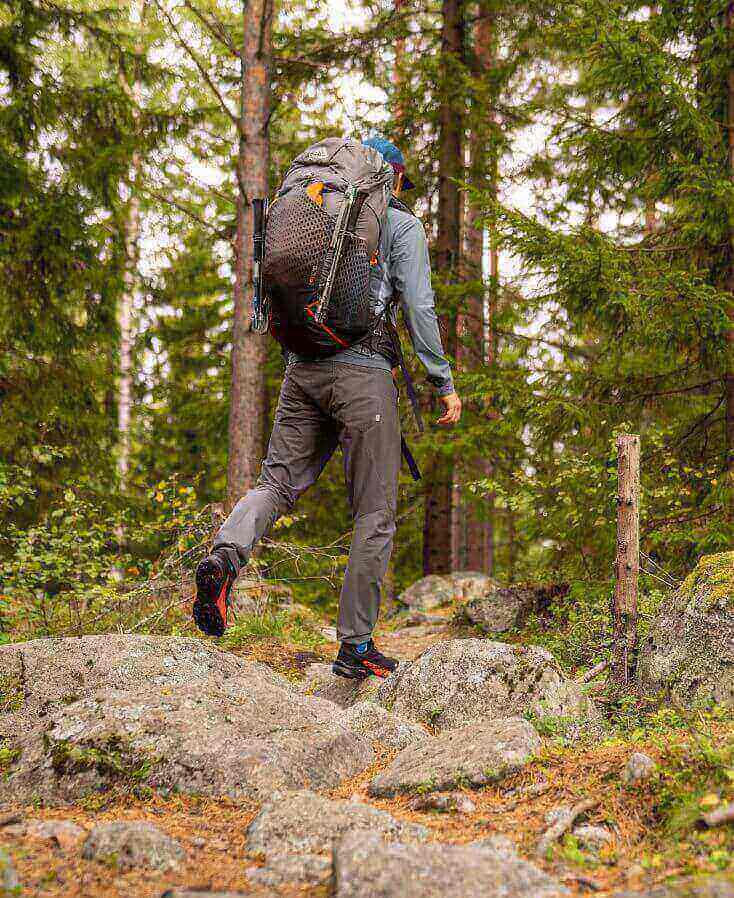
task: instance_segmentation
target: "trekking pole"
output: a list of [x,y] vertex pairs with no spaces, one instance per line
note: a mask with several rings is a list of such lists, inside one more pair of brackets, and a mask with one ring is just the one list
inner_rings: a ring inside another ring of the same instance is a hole
[[259,333],[264,333],[268,330],[269,318],[266,303],[263,298],[262,279],[262,264],[264,256],[265,231],[267,215],[268,200],[261,198],[252,199],[253,213],[253,312],[249,330]]
[[322,323],[326,316],[344,249],[345,239],[348,233],[353,233],[365,202],[368,196],[368,192],[354,187],[350,185],[346,191],[332,235],[330,243],[321,266],[321,275],[319,279],[318,301],[314,316],[317,323]]

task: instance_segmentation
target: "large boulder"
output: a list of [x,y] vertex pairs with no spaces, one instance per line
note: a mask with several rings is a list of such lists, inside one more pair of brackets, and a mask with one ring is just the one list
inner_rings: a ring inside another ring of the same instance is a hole
[[116,822],[100,824],[92,829],[83,846],[82,855],[86,860],[94,860],[114,866],[123,871],[133,870],[140,868],[153,869],[164,872],[176,868],[185,856],[185,852],[178,842],[150,823],[141,822]]
[[336,898],[362,898],[368,894],[372,898],[559,898],[570,894],[565,888],[534,865],[515,857],[502,858],[497,852],[479,847],[449,845],[438,843],[411,845],[398,842],[386,843],[377,835],[355,831],[343,839],[335,853]]
[[15,676],[16,700],[12,711],[0,715],[0,734],[13,759],[0,786],[0,801],[41,799],[56,804],[119,784],[260,801],[277,789],[299,788],[307,784],[328,789],[368,767],[374,757],[370,742],[334,723],[335,707],[329,702],[300,695],[286,680],[268,668],[220,651],[197,639],[116,635],[76,639],[40,640],[0,648],[0,663]]
[[[315,663],[309,665],[299,687],[302,694],[327,700],[344,709],[366,701],[382,705],[386,704],[392,689],[394,675],[385,679],[372,676],[365,679],[351,679],[335,675],[332,671],[332,664]],[[407,667],[409,662],[401,662],[398,666],[398,671]]]
[[638,678],[641,688],[652,693],[662,693],[666,698],[686,707],[715,704],[734,707],[734,551],[702,558],[694,570],[670,599],[666,601],[650,627],[641,649],[638,667]]
[[475,596],[457,608],[455,618],[457,623],[468,623],[485,633],[502,633],[518,628],[523,624],[530,613],[545,608],[555,599],[568,594],[568,584],[561,584],[536,586],[526,585],[503,587],[492,584],[483,593]]
[[438,792],[464,785],[477,787],[496,782],[518,771],[541,746],[541,740],[532,725],[522,718],[509,718],[489,721],[468,726],[447,732],[429,742],[408,748],[398,754],[389,767],[370,782],[369,789],[371,796],[383,797],[411,791]]
[[263,808],[248,827],[246,846],[248,852],[270,854],[319,854],[331,851],[335,842],[346,834],[355,830],[368,831],[387,839],[423,840],[429,831],[419,825],[399,822],[388,813],[363,803],[343,800],[331,800],[307,790],[277,796]]
[[398,597],[399,607],[420,611],[426,611],[468,601],[484,594],[495,585],[486,574],[468,571],[442,575],[429,575],[415,582]]
[[295,884],[318,885],[326,882],[331,878],[332,866],[331,858],[317,854],[299,853],[288,853],[269,857],[267,864],[261,867],[250,867],[245,869],[244,873],[252,883],[270,888],[277,888],[289,884]]
[[557,718],[569,727],[598,721],[598,711],[579,686],[565,678],[548,652],[535,646],[518,646],[477,638],[451,640],[435,644],[415,661],[401,667],[385,681],[379,701],[399,717],[429,724],[439,732],[465,726],[473,721],[532,715],[537,718]]
[[431,740],[432,736],[417,724],[401,719],[373,702],[364,701],[343,710],[336,718],[336,722],[350,732],[360,735],[370,740],[379,742],[390,748],[400,750],[412,745]]

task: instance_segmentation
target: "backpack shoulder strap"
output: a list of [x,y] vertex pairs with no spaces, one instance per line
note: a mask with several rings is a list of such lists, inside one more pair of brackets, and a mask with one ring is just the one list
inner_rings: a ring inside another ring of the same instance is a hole
[[404,202],[398,198],[391,194],[388,205],[389,207],[406,213],[411,215],[415,217],[414,211]]

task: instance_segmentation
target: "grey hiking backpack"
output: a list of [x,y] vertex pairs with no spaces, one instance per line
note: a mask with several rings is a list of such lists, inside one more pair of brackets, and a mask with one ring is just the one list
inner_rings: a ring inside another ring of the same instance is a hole
[[369,291],[370,268],[377,260],[381,233],[391,193],[393,169],[376,150],[351,139],[327,138],[309,147],[293,161],[267,213],[262,258],[262,291],[269,305],[271,334],[288,350],[313,358],[326,357],[366,339],[377,322]]

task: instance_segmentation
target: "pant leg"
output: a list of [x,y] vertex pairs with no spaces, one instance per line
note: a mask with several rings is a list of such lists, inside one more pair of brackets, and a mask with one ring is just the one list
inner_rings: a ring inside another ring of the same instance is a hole
[[339,440],[343,449],[346,485],[354,522],[349,560],[340,597],[337,630],[338,640],[357,644],[370,638],[378,619],[382,585],[390,557],[395,530],[398,479],[401,459],[397,390],[390,372],[378,369],[335,363],[332,413],[339,424]]
[[330,375],[330,371],[308,370],[316,367],[296,365],[288,368],[282,386],[266,457],[256,486],[239,500],[215,537],[214,546],[225,550],[236,571],[247,562],[255,545],[270,529],[279,517],[292,509],[299,496],[316,481],[338,445],[338,431],[335,423],[317,400],[319,391]]

